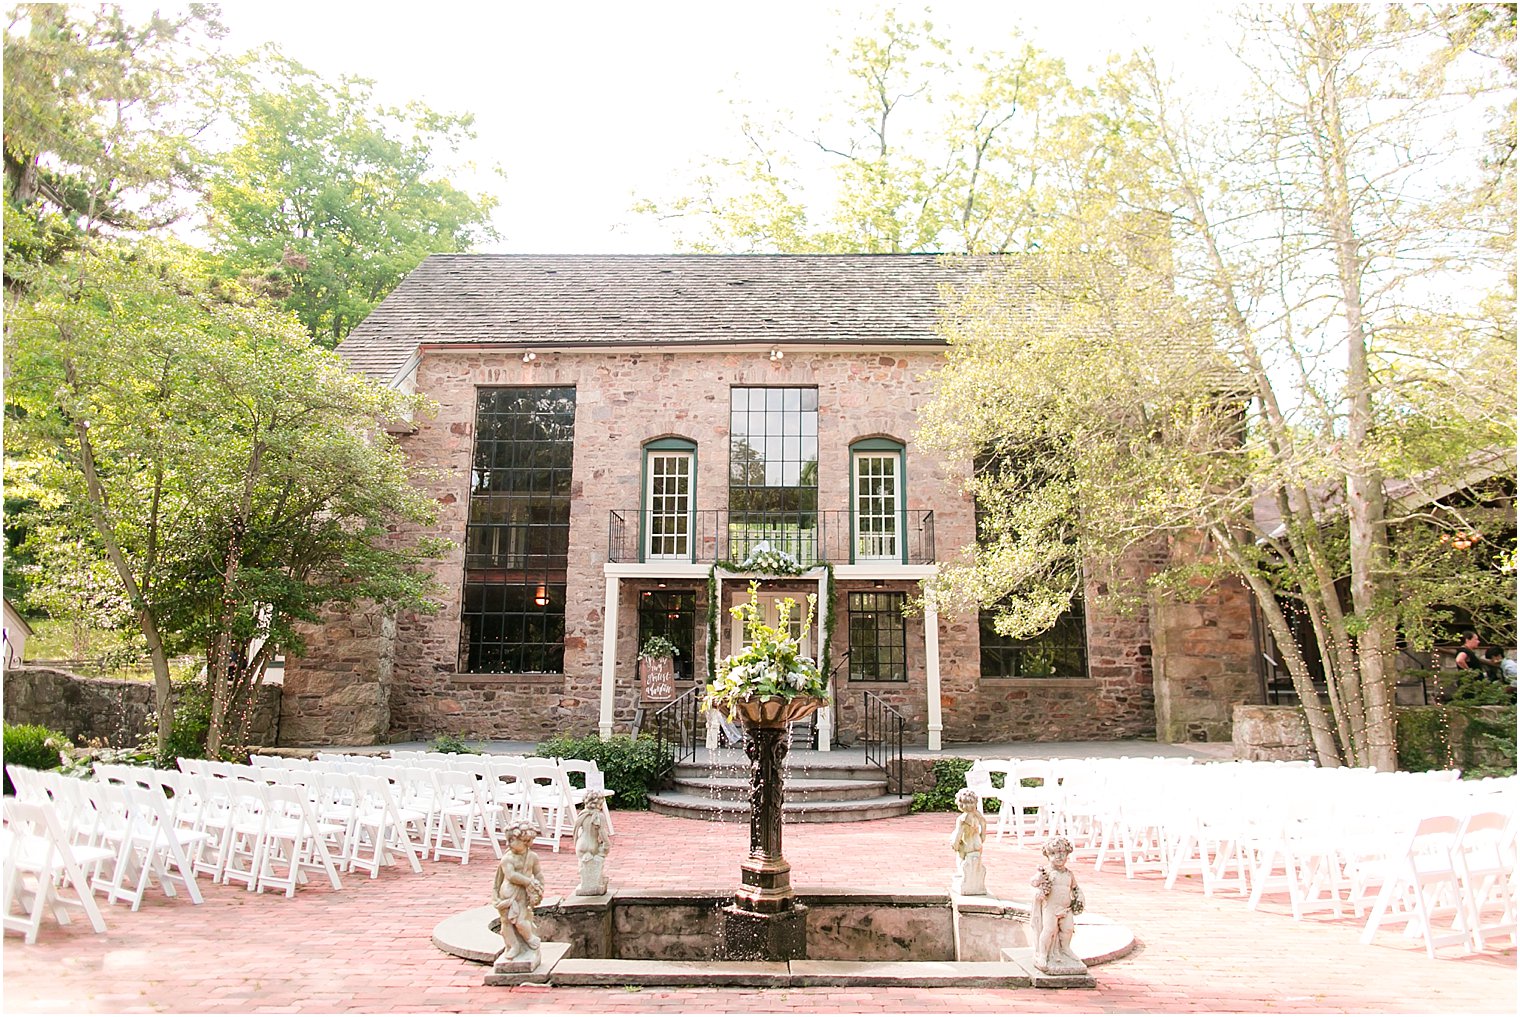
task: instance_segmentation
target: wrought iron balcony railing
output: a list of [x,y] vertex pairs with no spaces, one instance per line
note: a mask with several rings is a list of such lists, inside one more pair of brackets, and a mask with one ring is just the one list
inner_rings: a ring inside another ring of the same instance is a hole
[[741,563],[763,545],[786,553],[806,567],[822,564],[928,564],[935,561],[933,510],[911,509],[886,517],[859,518],[849,511],[779,512],[744,512],[724,510],[705,510],[675,515],[616,509],[609,513],[608,558],[609,562],[688,562],[706,564],[722,561]]

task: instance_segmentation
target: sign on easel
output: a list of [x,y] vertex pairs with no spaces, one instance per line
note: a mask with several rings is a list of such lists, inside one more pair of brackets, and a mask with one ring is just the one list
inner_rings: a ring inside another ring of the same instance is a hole
[[643,700],[647,702],[667,702],[675,699],[675,684],[674,661],[672,657],[661,657],[657,658],[641,657],[639,661]]

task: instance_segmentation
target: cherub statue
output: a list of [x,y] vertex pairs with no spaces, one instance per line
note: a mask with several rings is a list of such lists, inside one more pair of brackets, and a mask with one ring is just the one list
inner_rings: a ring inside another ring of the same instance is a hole
[[539,860],[531,845],[541,832],[535,822],[519,821],[510,824],[505,831],[509,849],[504,853],[496,874],[492,902],[500,915],[500,933],[504,941],[504,948],[497,963],[514,962],[536,964],[541,943],[536,931],[534,907],[543,900],[543,878]]
[[982,860],[982,849],[987,830],[987,822],[980,809],[980,802],[976,792],[969,788],[964,788],[957,792],[955,801],[960,811],[950,845],[958,854],[957,879],[960,893],[964,895],[986,895],[986,872]]
[[1084,910],[1085,902],[1074,875],[1065,865],[1074,848],[1066,837],[1054,837],[1042,847],[1049,864],[1042,864],[1030,882],[1036,891],[1030,913],[1034,942],[1034,965],[1037,970],[1050,974],[1084,974],[1088,971],[1084,962],[1071,951],[1075,917]]
[[579,865],[579,882],[575,894],[587,896],[598,896],[607,893],[607,881],[604,868],[610,845],[604,808],[605,794],[596,790],[588,790],[573,828],[574,843]]

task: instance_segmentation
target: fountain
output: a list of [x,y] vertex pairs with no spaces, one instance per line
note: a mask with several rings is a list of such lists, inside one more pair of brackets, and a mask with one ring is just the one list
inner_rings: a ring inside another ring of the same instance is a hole
[[[1075,880],[1064,867],[1070,844],[1051,842],[1050,863],[1035,876],[1035,936],[1030,936],[1031,906],[994,897],[986,890],[982,851],[987,826],[975,794],[962,796],[953,847],[958,865],[948,893],[896,893],[875,888],[796,892],[782,848],[785,761],[791,723],[809,716],[825,703],[823,678],[788,632],[785,609],[775,629],[760,620],[753,586],[751,600],[733,612],[746,622],[750,645],[723,661],[707,702],[742,723],[750,766],[750,845],[735,893],[707,890],[655,894],[607,887],[602,873],[607,844],[590,825],[576,824],[581,882],[572,896],[538,903],[528,924],[509,906],[501,905],[501,917],[520,921],[502,936],[496,907],[475,908],[437,925],[432,941],[447,953],[495,965],[486,984],[685,985],[811,986],[816,985],[922,985],[1064,988],[1094,985],[1086,966],[1125,956],[1135,944],[1126,928],[1083,911]],[[531,961],[525,947],[537,934],[544,942]],[[498,960],[504,942],[521,957]]]
[[742,700],[736,708],[744,727],[746,756],[751,760],[750,791],[751,814],[749,855],[741,865],[741,883],[733,903],[724,908],[720,955],[729,960],[789,961],[806,957],[806,907],[797,903],[790,881],[790,868],[782,852],[784,788],[783,763],[790,743],[789,724],[805,718],[825,704],[823,698],[808,696],[786,700]]

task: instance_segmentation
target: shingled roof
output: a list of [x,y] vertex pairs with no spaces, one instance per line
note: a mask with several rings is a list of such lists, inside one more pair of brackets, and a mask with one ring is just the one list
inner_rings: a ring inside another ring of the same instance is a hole
[[442,255],[428,257],[339,345],[339,351],[357,371],[385,380],[395,378],[422,344],[501,344],[546,347],[686,345],[944,345],[935,330],[941,307],[940,284],[961,284],[978,268],[978,259],[917,255]]

